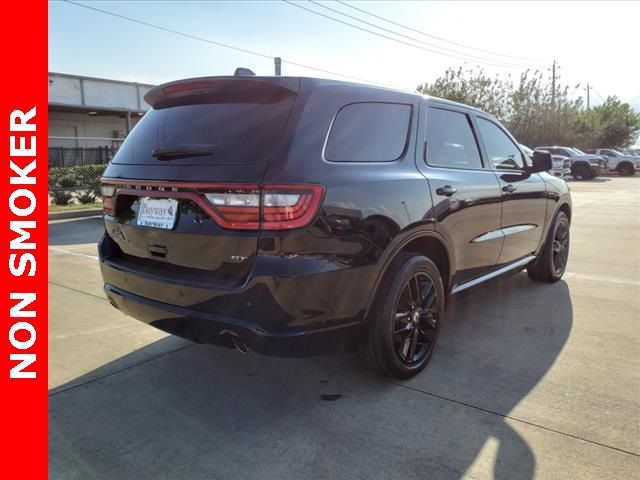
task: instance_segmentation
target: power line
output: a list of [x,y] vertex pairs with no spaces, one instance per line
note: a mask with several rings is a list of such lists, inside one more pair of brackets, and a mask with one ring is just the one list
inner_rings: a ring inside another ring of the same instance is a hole
[[605,100],[598,92],[593,86],[591,86],[591,90],[595,91],[594,92],[603,103],[605,102]]
[[522,65],[514,65],[506,64],[496,61],[480,61],[472,59],[467,56],[445,53],[408,42],[377,32],[368,29],[336,18],[308,8],[288,0],[281,0],[284,2],[292,6],[302,9],[306,11],[333,21],[371,34],[398,43],[428,52],[450,57],[457,58],[465,61],[469,61],[471,60],[490,65],[509,68],[520,68]]
[[342,0],[334,0],[337,2],[347,7],[402,28],[437,40],[461,47],[498,56],[506,57],[521,60],[525,60],[539,62],[545,60],[536,58],[517,56],[496,52],[467,45],[434,35],[396,22],[384,17],[380,16],[358,7],[356,7]]
[[[251,55],[272,60],[274,56],[244,48],[231,45],[176,30],[166,27],[123,15],[114,12],[83,4],[70,0],[62,0],[66,3],[131,22],[142,25],[162,31],[217,46],[230,49]],[[317,67],[289,60],[282,59],[282,63],[286,63],[293,66],[353,80],[383,86],[390,88],[402,90],[408,90],[408,88],[383,83],[364,78],[332,71]]]
[[[511,62],[507,62],[500,60],[494,60],[454,50],[450,48],[423,41],[415,37],[409,36],[394,30],[383,27],[374,23],[369,22],[358,17],[350,15],[339,10],[330,7],[324,4],[314,0],[307,0],[317,6],[330,11],[378,29],[409,40],[415,42],[434,48],[449,52],[455,55],[462,55],[466,58],[476,61],[487,62],[498,62],[506,66],[521,67],[533,66],[534,67],[538,65],[522,64],[523,63],[518,64]],[[439,53],[445,54],[442,52],[436,52]]]

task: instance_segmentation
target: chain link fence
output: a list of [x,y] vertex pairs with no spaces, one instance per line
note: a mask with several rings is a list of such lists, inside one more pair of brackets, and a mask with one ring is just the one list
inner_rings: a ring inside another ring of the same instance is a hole
[[124,140],[124,139],[105,138],[95,137],[62,137],[50,136],[48,139],[48,164],[49,168],[62,168],[83,165],[107,164],[113,157]]
[[49,137],[48,148],[48,179],[49,203],[55,205],[91,204],[100,201],[100,177],[122,143],[123,139],[88,137]]

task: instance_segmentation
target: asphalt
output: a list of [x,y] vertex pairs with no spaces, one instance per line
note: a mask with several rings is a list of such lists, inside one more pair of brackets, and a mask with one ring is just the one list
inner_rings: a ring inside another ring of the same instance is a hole
[[301,359],[277,359],[191,343],[164,334],[123,315],[111,307],[103,295],[95,248],[102,229],[99,217],[49,223],[49,471],[51,479],[456,479],[460,478],[543,479],[640,479],[640,178],[604,178],[571,184],[574,205],[570,259],[564,280],[552,285],[534,283],[523,273],[472,289],[452,298],[437,353],[425,372],[407,382],[383,380],[363,370],[354,354]]

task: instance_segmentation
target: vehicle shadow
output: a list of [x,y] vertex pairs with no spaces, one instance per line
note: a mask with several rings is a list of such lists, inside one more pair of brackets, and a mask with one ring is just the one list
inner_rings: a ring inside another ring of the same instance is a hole
[[[453,296],[448,307],[444,330],[434,359],[424,372],[406,383],[382,379],[363,370],[354,355],[340,355],[303,359],[282,359],[246,354],[207,345],[192,345],[177,350],[169,337],[130,354],[54,390],[49,398],[49,474],[52,479],[175,478],[309,479],[314,478],[461,478],[466,475],[510,479],[531,479],[536,469],[536,453],[512,426],[508,415],[548,372],[563,348],[571,330],[573,313],[569,291],[564,281],[553,285],[532,283],[523,273]],[[149,348],[160,352],[166,342],[165,352],[142,362],[127,358]],[[496,459],[475,464],[481,450]],[[525,420],[535,422],[535,412]]]

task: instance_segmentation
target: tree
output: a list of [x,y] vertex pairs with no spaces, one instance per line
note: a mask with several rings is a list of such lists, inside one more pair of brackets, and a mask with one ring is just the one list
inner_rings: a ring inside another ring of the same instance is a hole
[[640,132],[640,114],[634,112],[628,104],[622,102],[616,97],[610,97],[600,106],[587,110],[581,97],[576,94],[580,86],[571,87],[562,85],[557,75],[553,93],[551,78],[544,72],[528,70],[522,73],[516,85],[510,78],[490,77],[483,70],[465,69],[448,68],[444,74],[431,83],[426,83],[417,87],[418,92],[444,98],[477,107],[493,115],[505,124],[520,142],[533,147],[541,145],[558,145],[576,146],[583,149],[599,147],[623,148],[633,143]]
[[443,98],[477,107],[498,118],[504,118],[507,114],[508,98],[511,88],[509,80],[502,80],[498,77],[489,77],[483,70],[465,69],[459,67],[458,69],[448,68],[443,75],[430,84],[426,83],[417,87],[419,93]]
[[640,114],[633,111],[629,104],[621,101],[615,96],[609,96],[602,104],[592,109],[588,112],[589,117],[595,128],[595,135],[590,139],[588,147],[593,148],[604,146],[614,148],[624,148],[630,146],[635,140],[640,132]]

